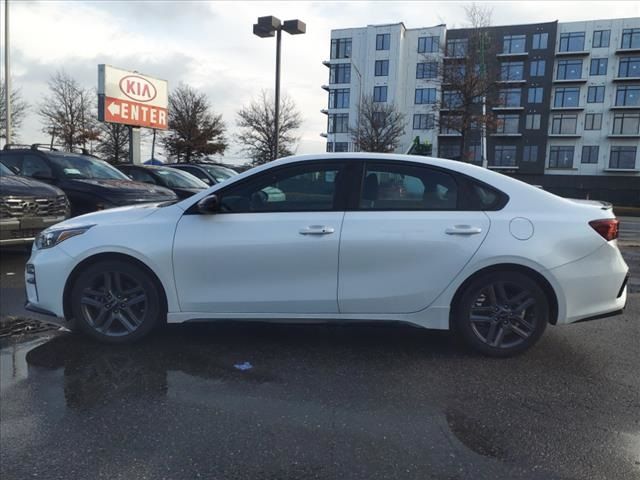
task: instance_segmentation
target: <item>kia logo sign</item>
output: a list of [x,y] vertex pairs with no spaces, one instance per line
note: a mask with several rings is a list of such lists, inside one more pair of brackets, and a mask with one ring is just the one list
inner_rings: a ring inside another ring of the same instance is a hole
[[156,97],[157,93],[155,86],[150,82],[140,76],[132,75],[124,76],[120,81],[119,86],[124,95],[133,100],[139,102],[150,102]]

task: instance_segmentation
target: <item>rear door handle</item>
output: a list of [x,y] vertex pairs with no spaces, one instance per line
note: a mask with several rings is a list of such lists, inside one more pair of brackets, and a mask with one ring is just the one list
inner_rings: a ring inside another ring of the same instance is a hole
[[455,226],[447,228],[445,231],[446,234],[451,235],[473,235],[482,233],[482,228],[468,225],[455,225]]
[[298,232],[303,235],[322,235],[333,234],[336,230],[332,227],[320,225],[312,225],[302,229]]

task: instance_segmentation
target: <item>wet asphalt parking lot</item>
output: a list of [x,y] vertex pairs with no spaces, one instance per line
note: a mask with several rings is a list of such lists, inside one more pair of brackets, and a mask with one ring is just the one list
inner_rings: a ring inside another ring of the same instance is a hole
[[[380,479],[640,479],[640,279],[634,274],[627,308],[623,316],[548,329],[539,344],[524,355],[505,360],[488,359],[465,351],[449,334],[393,325],[342,325],[196,324],[171,326],[134,346],[106,346],[53,327],[37,332],[0,337],[0,478],[93,479]],[[22,272],[27,255],[16,249],[0,252],[0,314],[7,334],[10,317],[28,315],[22,309]],[[640,220],[624,222],[621,236],[624,255],[635,273],[640,269]]]

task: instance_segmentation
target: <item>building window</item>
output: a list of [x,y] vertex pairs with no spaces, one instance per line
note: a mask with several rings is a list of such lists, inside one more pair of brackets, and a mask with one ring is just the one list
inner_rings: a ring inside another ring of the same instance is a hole
[[465,78],[466,68],[464,64],[455,63],[444,65],[444,70],[443,83],[462,82]]
[[519,133],[519,115],[498,115],[497,120],[496,133],[509,134],[515,134]]
[[351,64],[337,64],[335,65],[331,65],[330,70],[330,84],[335,84],[350,83]]
[[597,30],[593,32],[593,37],[592,48],[598,48],[609,47],[610,37],[610,30]]
[[329,114],[328,119],[328,133],[348,133],[349,129],[349,117],[348,113],[342,113],[338,114]]
[[535,60],[530,63],[530,76],[544,76],[545,72],[545,68],[546,64],[545,60]]
[[516,166],[516,145],[495,145],[495,153],[493,161],[489,164],[492,166]]
[[586,146],[586,145],[582,147],[581,163],[586,164],[597,164],[598,162],[599,150],[599,146]]
[[500,80],[505,81],[522,80],[524,71],[524,62],[520,61],[521,62],[503,62],[501,65],[501,73]]
[[536,104],[538,103],[542,103],[543,99],[543,87],[532,87],[528,88],[528,103]]
[[429,130],[434,128],[434,114],[414,114],[413,119],[413,130]]
[[589,75],[592,76],[606,75],[607,71],[608,59],[606,58],[595,58],[591,59]]
[[468,147],[467,153],[466,160],[473,163],[482,163],[482,149],[480,143],[474,143]]
[[504,107],[519,107],[521,104],[521,88],[514,88],[512,89],[501,89],[499,92],[499,106]]
[[459,144],[442,144],[442,142],[439,146],[439,157],[447,159],[459,160],[461,155],[461,148]]
[[429,36],[425,37],[418,37],[418,53],[433,53],[438,51],[439,47],[439,36]]
[[463,101],[461,93],[457,91],[442,91],[442,98],[443,108],[448,109],[454,109],[459,107],[462,105]]
[[548,44],[548,33],[535,33],[537,34],[533,34],[532,43],[532,49],[546,49]]
[[538,146],[536,145],[525,145],[523,149],[523,161],[526,162],[536,162],[538,159]]
[[635,169],[635,162],[637,147],[633,146],[611,146],[609,168],[624,169]]
[[589,86],[588,88],[587,103],[604,103],[605,86]]
[[503,37],[503,49],[502,53],[524,53],[525,49],[526,35],[507,35]]
[[348,152],[349,150],[349,143],[347,142],[335,142],[335,147],[334,151],[337,152]]
[[585,32],[572,32],[570,33],[562,33],[560,36],[560,42],[559,51],[562,52],[584,51]]
[[387,100],[387,86],[375,86],[373,92],[373,102],[386,102]]
[[640,78],[640,57],[625,57],[620,59],[618,77],[627,78]]
[[389,68],[389,60],[376,60],[375,63],[375,76],[388,76]]
[[565,88],[555,88],[554,107],[558,108],[569,107],[578,107],[579,103],[579,98],[580,88],[569,87]]
[[436,88],[419,88],[415,90],[415,104],[432,104],[436,102],[436,92],[437,92]]
[[465,57],[467,52],[468,43],[468,39],[464,38],[462,39],[453,39],[447,40],[446,55],[450,57]]
[[535,130],[540,129],[541,115],[542,114],[527,114],[525,118],[525,128]]
[[336,59],[351,58],[352,42],[352,38],[343,38],[339,39],[331,39],[331,48],[330,59]]
[[327,142],[326,147],[326,152],[333,152],[333,143],[331,142]]
[[556,79],[560,80],[577,79],[582,79],[582,60],[559,60],[558,63],[557,74]]
[[462,127],[462,117],[458,115],[441,115],[439,125],[441,134],[454,135],[459,135]]
[[349,108],[350,98],[350,89],[346,88],[347,89],[331,89],[329,93],[329,103],[328,108]]
[[376,50],[389,50],[390,48],[390,35],[389,33],[386,33],[382,34],[377,34],[376,37]]
[[549,168],[554,168],[569,169],[573,168],[574,146],[551,146],[550,149]]
[[561,114],[557,115],[554,115],[552,119],[552,125],[551,134],[575,134],[577,126],[577,115],[573,114]]
[[601,130],[602,120],[602,113],[586,113],[585,116],[585,123],[584,130]]
[[623,29],[622,39],[621,46],[622,49],[631,49],[640,48],[640,28],[631,28],[627,29]]
[[612,134],[617,135],[636,135],[640,134],[640,113],[616,113],[614,117]]
[[424,62],[422,63],[418,63],[416,67],[416,79],[427,79],[436,78],[438,73],[438,62]]
[[640,85],[631,85],[629,86],[622,86],[617,88],[616,95],[616,99],[615,106],[640,106]]

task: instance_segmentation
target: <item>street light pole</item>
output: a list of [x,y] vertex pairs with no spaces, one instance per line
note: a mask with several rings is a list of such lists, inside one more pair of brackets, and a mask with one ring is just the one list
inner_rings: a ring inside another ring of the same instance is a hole
[[281,52],[281,32],[283,30],[292,35],[303,34],[306,32],[306,24],[298,19],[289,20],[282,22],[277,18],[273,16],[258,17],[258,23],[253,25],[253,33],[259,37],[264,38],[276,36],[276,64],[275,87],[275,108],[274,131],[274,151],[272,155],[272,160],[278,158],[279,152],[280,116],[280,74]]
[[10,62],[9,55],[10,57],[9,34],[9,0],[5,0],[5,68],[5,123],[5,144],[11,143],[11,93],[10,70]]

